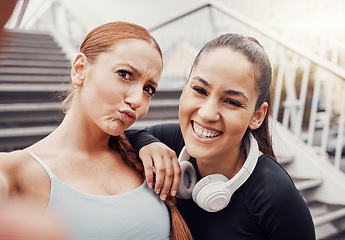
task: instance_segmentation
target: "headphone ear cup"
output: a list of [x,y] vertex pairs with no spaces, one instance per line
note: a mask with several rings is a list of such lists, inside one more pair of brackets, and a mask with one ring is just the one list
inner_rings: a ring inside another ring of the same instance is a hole
[[215,212],[220,210],[224,208],[229,202],[231,197],[230,193],[226,189],[222,189],[218,186],[228,181],[227,177],[221,174],[213,174],[205,177],[200,180],[195,186],[192,192],[193,201],[198,204],[202,208],[207,211],[211,212]]
[[185,199],[189,199],[192,197],[192,193],[193,189],[196,184],[197,181],[196,172],[193,166],[190,162],[186,161],[182,161],[181,163],[180,161],[181,173],[181,179],[179,187],[177,193],[177,197],[180,198]]

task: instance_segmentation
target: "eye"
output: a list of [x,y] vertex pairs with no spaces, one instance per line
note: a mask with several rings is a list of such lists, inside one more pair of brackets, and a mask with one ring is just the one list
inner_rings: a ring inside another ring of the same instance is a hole
[[125,79],[128,80],[132,80],[133,75],[129,71],[123,70],[118,70],[117,73],[120,77]]
[[206,90],[200,87],[196,86],[191,86],[193,90],[197,92],[199,94],[207,96],[207,94]]
[[156,90],[155,88],[149,85],[150,86],[144,86],[143,90],[150,96],[153,96]]
[[243,106],[242,103],[239,102],[233,99],[225,99],[224,102],[229,105],[237,107],[242,107]]

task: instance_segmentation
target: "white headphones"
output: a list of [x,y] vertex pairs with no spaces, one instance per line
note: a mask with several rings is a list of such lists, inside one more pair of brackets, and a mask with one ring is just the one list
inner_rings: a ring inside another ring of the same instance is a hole
[[249,177],[255,168],[259,154],[259,148],[256,139],[249,133],[249,144],[246,145],[246,150],[248,154],[246,161],[238,173],[232,178],[230,180],[225,176],[221,174],[214,174],[206,176],[197,182],[196,172],[192,164],[189,162],[190,156],[184,146],[179,156],[178,160],[180,164],[182,173],[180,185],[176,196],[183,199],[188,199],[193,198],[194,202],[198,204],[198,206],[207,211],[212,212],[216,212],[221,210],[227,206],[233,194]]

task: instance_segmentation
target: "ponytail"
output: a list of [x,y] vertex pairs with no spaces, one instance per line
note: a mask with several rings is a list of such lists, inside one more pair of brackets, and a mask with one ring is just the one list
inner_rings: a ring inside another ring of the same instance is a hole
[[[166,198],[165,203],[170,212],[171,222],[171,231],[170,238],[173,240],[191,240],[192,237],[187,225],[176,207],[176,199],[169,194]],[[109,143],[112,149],[117,150],[125,161],[132,167],[142,174],[144,177],[144,168],[142,163],[138,157],[135,153],[133,148],[123,135],[117,136],[110,136]]]

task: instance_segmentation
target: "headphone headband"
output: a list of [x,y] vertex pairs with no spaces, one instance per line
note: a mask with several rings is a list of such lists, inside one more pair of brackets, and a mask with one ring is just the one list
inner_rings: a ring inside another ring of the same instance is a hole
[[229,180],[224,175],[218,174],[214,174],[206,176],[197,183],[195,170],[190,162],[189,163],[190,156],[184,146],[179,155],[178,160],[181,166],[182,173],[180,186],[177,195],[178,197],[186,199],[193,197],[193,199],[199,206],[207,211],[212,212],[218,211],[226,207],[230,200],[232,195],[249,177],[253,171],[256,165],[259,154],[259,150],[257,141],[250,132],[249,137],[249,142],[246,142],[245,148],[248,153],[247,158],[240,170],[237,174]]

